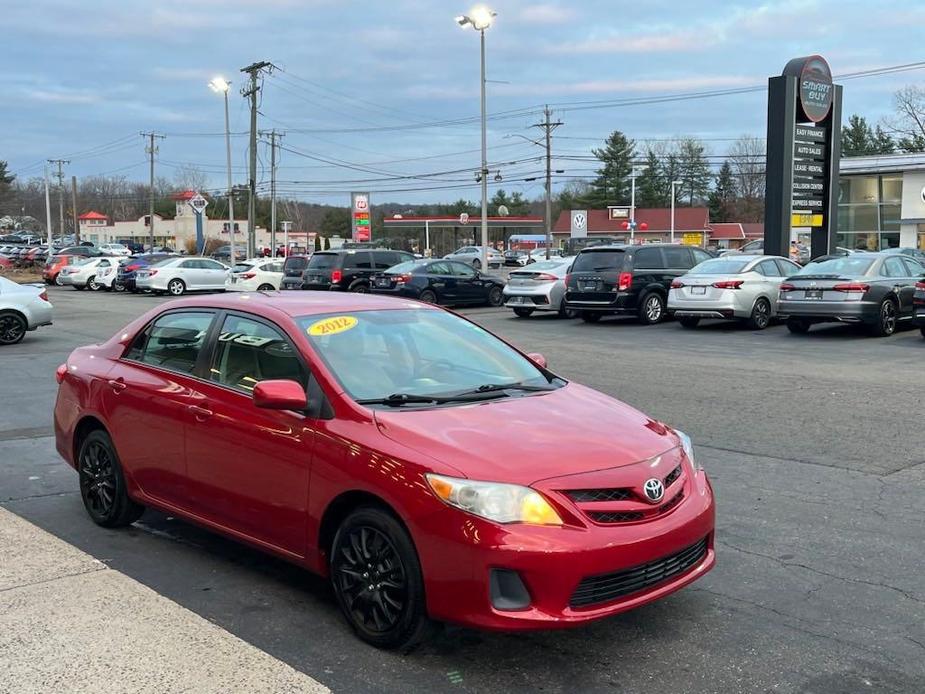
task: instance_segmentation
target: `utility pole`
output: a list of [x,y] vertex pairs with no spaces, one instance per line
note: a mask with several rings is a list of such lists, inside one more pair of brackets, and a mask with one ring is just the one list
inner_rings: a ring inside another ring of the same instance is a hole
[[78,218],[77,199],[77,180],[76,176],[72,175],[72,213],[74,228],[75,242],[78,246],[80,243],[80,235]]
[[561,121],[550,122],[551,112],[547,104],[544,109],[544,122],[531,126],[543,128],[545,133],[546,169],[545,194],[545,231],[546,259],[550,259],[550,248],[552,241],[551,196],[551,135],[552,131],[563,124]]
[[150,174],[149,183],[150,187],[149,208],[149,235],[150,251],[153,252],[155,245],[154,229],[155,225],[154,215],[155,203],[155,187],[154,164],[155,156],[158,150],[155,144],[155,139],[164,139],[166,136],[158,134],[154,132],[142,132],[141,135],[149,139],[149,143],[146,147],[146,151],[149,155],[150,169]]
[[270,131],[261,131],[261,135],[270,137],[271,159],[271,215],[270,238],[270,244],[272,256],[276,257],[276,228],[277,224],[276,203],[276,175],[277,159],[276,155],[278,138],[282,138],[285,134],[277,131],[274,129]]
[[46,211],[46,226],[47,240],[50,254],[52,253],[53,237],[49,186],[48,177],[48,170],[46,165],[44,172],[45,205]]
[[249,74],[250,84],[241,91],[242,96],[250,99],[251,112],[250,117],[249,174],[248,228],[248,257],[254,257],[256,244],[256,204],[257,120],[258,94],[261,88],[258,84],[258,78],[264,70],[271,71],[275,66],[267,61],[260,61],[243,68],[239,71]]
[[635,218],[635,210],[636,206],[635,203],[636,185],[637,171],[634,163],[631,170],[631,200],[630,223],[630,243],[631,245],[635,243],[635,231],[636,227]]
[[59,204],[59,235],[63,237],[65,233],[64,226],[64,195],[63,172],[63,165],[71,163],[69,160],[57,159],[49,159],[48,163],[52,164],[57,166],[56,176],[58,180]]

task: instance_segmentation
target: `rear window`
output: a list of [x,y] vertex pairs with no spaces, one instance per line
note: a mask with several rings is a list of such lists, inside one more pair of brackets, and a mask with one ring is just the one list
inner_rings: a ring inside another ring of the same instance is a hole
[[865,258],[854,255],[831,259],[820,262],[811,262],[801,269],[797,274],[798,276],[805,275],[833,275],[837,276],[846,275],[861,275],[865,274],[874,262],[874,258]]
[[308,264],[308,259],[304,257],[290,257],[285,260],[284,268],[287,270],[301,270],[305,268]]
[[339,254],[331,254],[317,253],[312,256],[308,262],[307,267],[313,269],[331,269],[337,267],[339,264]]
[[736,261],[723,258],[703,262],[691,269],[688,274],[698,275],[717,274],[736,274],[741,273],[750,261]]
[[626,255],[623,250],[595,250],[593,251],[583,251],[576,258],[572,267],[572,271],[577,272],[586,271],[595,272],[620,270],[623,266],[625,262]]
[[409,261],[397,264],[389,268],[387,272],[398,274],[410,273],[417,267],[425,263],[427,261],[414,260],[416,261]]
[[246,272],[254,268],[254,263],[239,262],[233,266],[232,270],[237,273]]

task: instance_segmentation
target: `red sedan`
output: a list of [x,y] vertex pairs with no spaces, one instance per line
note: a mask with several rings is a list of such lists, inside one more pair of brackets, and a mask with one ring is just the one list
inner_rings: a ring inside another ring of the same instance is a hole
[[58,452],[78,471],[81,495],[90,518],[106,528],[130,524],[149,506],[210,528],[330,577],[342,612],[359,637],[379,647],[406,647],[422,638],[437,620],[502,631],[575,625],[618,613],[663,597],[699,578],[713,566],[714,499],[706,474],[695,461],[689,438],[616,400],[552,374],[541,355],[525,355],[478,326],[446,310],[416,302],[383,297],[285,292],[202,297],[162,304],[103,344],[76,349],[58,370],[59,389],[54,418]]

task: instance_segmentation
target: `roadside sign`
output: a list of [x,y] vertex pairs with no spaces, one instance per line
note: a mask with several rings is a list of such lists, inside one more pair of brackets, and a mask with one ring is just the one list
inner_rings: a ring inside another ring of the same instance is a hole
[[464,212],[462,212],[459,217],[459,222],[464,225],[468,224],[470,218],[468,213]]
[[823,223],[823,214],[803,213],[792,213],[791,226],[794,227],[821,227]]
[[701,246],[701,234],[694,232],[687,232],[682,234],[681,240],[683,245],[697,246]]
[[201,194],[197,193],[194,197],[189,200],[188,203],[193,209],[197,214],[201,214],[205,209],[209,203]]

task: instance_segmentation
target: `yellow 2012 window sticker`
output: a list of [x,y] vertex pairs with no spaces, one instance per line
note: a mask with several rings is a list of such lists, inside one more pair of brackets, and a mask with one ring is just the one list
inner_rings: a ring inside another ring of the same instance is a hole
[[335,316],[320,320],[310,325],[307,330],[308,334],[312,336],[323,336],[332,335],[350,330],[356,326],[359,320],[352,316]]

